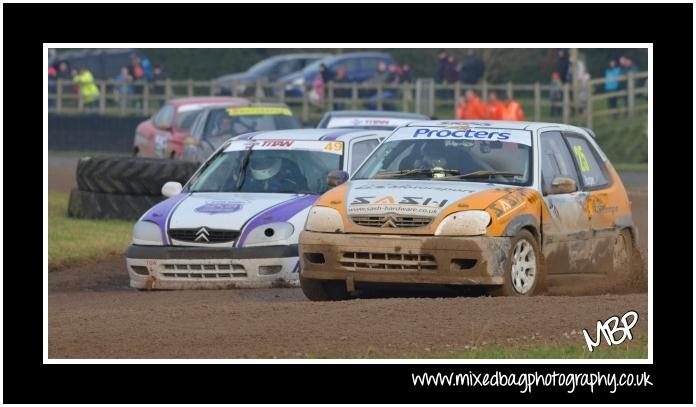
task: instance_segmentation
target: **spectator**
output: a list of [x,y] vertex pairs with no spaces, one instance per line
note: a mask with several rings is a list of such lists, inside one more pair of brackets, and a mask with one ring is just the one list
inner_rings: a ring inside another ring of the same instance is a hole
[[[609,67],[605,71],[605,81],[604,90],[606,93],[617,92],[619,89],[619,82],[615,79],[621,75],[621,67],[617,65],[616,60],[613,59],[609,61]],[[617,109],[617,104],[618,98],[615,96],[607,99],[609,108],[613,110]]]
[[160,98],[160,106],[163,106],[166,101],[164,96],[166,95],[166,84],[164,84],[168,77],[166,73],[161,65],[155,65],[153,68],[153,80],[152,93]]
[[95,83],[92,73],[85,67],[81,67],[79,73],[73,77],[73,82],[78,85],[80,94],[83,102],[86,107],[94,107],[98,100],[100,93],[98,88]]
[[465,119],[466,119],[466,108],[467,106],[466,101],[466,97],[464,96],[459,96],[457,104],[455,110],[455,118],[460,120]]
[[133,82],[133,78],[130,74],[128,66],[123,66],[120,73],[116,77],[115,79],[117,83],[117,94],[118,92],[120,102],[122,107],[125,107],[128,101],[129,95],[133,94],[133,88],[131,84]]
[[328,69],[325,64],[321,63],[319,67],[319,74],[321,77],[322,85],[324,85],[328,83],[331,78],[330,77],[330,73]]
[[561,79],[561,75],[557,72],[553,72],[551,76],[551,89],[549,93],[551,101],[551,116],[558,116],[562,115],[563,93],[563,89],[564,85]]
[[450,55],[447,60],[447,63],[445,67],[445,81],[450,84],[456,83],[459,79],[459,73],[457,69],[457,64],[456,60],[454,56]]
[[[621,56],[619,61],[621,66],[621,75],[627,75],[632,72],[634,73],[639,71],[639,68],[635,65],[631,59],[625,56]],[[622,85],[621,90],[627,90],[628,79],[626,79],[620,83],[624,84]],[[628,95],[624,95],[622,99],[623,99],[623,105],[628,108]],[[634,88],[642,85],[634,83]]]
[[155,65],[153,68],[153,80],[157,82],[158,81],[163,81],[167,79],[167,75],[161,65]]
[[397,84],[400,82],[400,78],[401,74],[399,66],[396,64],[390,64],[388,67],[388,73],[387,73],[385,81],[390,84]]
[[570,64],[568,52],[566,49],[560,49],[558,53],[558,57],[557,68],[556,72],[558,72],[560,76],[562,82],[565,83],[568,77],[570,68]]
[[320,71],[317,75],[314,80],[312,89],[309,93],[309,98],[312,103],[316,105],[321,106],[323,102],[325,90],[325,85],[323,72],[327,71],[323,63],[320,67]]
[[[350,82],[347,77],[347,71],[345,67],[341,66],[337,67],[335,82],[340,85],[344,85]],[[352,90],[341,86],[340,86],[334,90],[334,94],[335,98],[350,98],[352,95]],[[344,102],[335,101],[334,104],[334,110],[344,110]]]
[[400,82],[403,83],[411,83],[413,80],[411,68],[409,64],[403,64],[401,68],[401,73]]
[[580,101],[579,112],[580,114],[584,113],[584,112],[588,105],[589,89],[589,81],[591,77],[589,73],[585,73],[579,80],[579,103]]
[[438,56],[438,61],[435,76],[434,74],[434,79],[436,84],[442,83],[445,79],[445,72],[449,55],[445,51],[441,51]]
[[503,112],[503,120],[518,121],[525,121],[525,116],[521,107],[519,103],[513,99],[509,99],[505,104],[505,108]]
[[466,108],[464,112],[464,119],[474,120],[478,120],[485,119],[487,115],[487,111],[486,107],[475,92],[471,90],[467,90],[465,94],[466,100]]
[[485,66],[483,62],[479,56],[475,54],[473,50],[469,50],[462,64],[460,72],[460,79],[463,83],[468,84],[474,84],[478,83],[482,76],[485,70]]
[[387,67],[386,63],[380,61],[377,68],[377,72],[375,73],[374,80],[376,82],[386,82],[388,76]]
[[141,66],[143,70],[143,75],[145,80],[150,81],[154,80],[154,75],[151,63],[147,57],[144,57],[141,61]]
[[51,108],[55,107],[57,101],[49,96],[56,94],[57,87],[56,82],[57,71],[54,67],[50,66],[48,68],[48,91],[49,97],[48,102],[48,107]]
[[59,63],[57,72],[56,77],[56,79],[71,80],[72,80],[72,77],[70,68],[68,64],[68,63],[63,61]]
[[134,79],[132,80],[137,81],[144,80],[144,70],[141,64],[140,57],[136,54],[131,54],[131,63],[129,75]]
[[489,92],[489,101],[486,107],[487,110],[485,119],[496,120],[502,120],[505,108],[504,104],[497,98],[497,94],[494,92]]

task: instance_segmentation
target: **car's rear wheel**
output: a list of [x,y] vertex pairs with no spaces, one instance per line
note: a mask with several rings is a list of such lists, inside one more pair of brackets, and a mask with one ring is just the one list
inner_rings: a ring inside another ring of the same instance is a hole
[[543,262],[538,243],[534,236],[528,230],[521,230],[512,240],[511,245],[505,265],[503,285],[492,290],[492,294],[498,296],[531,296],[539,294],[543,292],[545,288],[545,276]]
[[633,277],[633,261],[632,257],[633,253],[633,245],[632,238],[628,230],[622,230],[617,236],[614,242],[613,248],[612,265],[612,270],[611,279],[616,282],[623,283],[629,282]]
[[303,292],[308,299],[312,301],[336,301],[345,300],[350,298],[350,293],[348,292],[344,281],[330,281],[305,278],[300,275],[300,285]]

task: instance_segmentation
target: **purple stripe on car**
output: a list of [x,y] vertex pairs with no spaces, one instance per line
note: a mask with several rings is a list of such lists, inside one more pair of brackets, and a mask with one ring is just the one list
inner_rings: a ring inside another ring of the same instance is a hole
[[299,261],[300,260],[298,260],[291,273],[298,273],[299,271],[300,266]]
[[343,130],[331,133],[328,134],[321,137],[320,140],[332,141],[343,135],[357,131],[354,129],[351,129],[347,130]]
[[162,240],[165,245],[169,245],[169,240],[167,234],[167,222],[176,206],[190,194],[184,193],[180,193],[154,206],[143,216],[142,221],[149,221],[158,225],[161,231],[162,236]]
[[281,204],[270,208],[262,212],[246,224],[236,244],[237,247],[242,247],[249,233],[255,228],[262,225],[277,222],[283,222],[288,220],[301,211],[311,206],[319,197],[318,195],[305,195],[292,199]]

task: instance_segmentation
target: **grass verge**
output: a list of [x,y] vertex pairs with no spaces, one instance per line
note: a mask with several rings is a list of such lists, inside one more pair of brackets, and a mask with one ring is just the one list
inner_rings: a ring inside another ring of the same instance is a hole
[[49,270],[51,271],[67,267],[96,262],[115,255],[122,255],[130,242],[133,222],[120,220],[97,220],[68,218],[67,211],[69,194],[64,192],[48,192],[48,256]]

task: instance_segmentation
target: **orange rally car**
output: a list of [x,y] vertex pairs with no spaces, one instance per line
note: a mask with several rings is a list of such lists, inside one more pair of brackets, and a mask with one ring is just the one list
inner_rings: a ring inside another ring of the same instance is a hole
[[300,282],[305,295],[312,300],[345,300],[358,287],[372,283],[413,285],[438,284],[482,287],[496,295],[515,295],[528,296],[543,292],[549,279],[587,275],[624,276],[631,271],[633,250],[637,237],[628,197],[619,176],[597,144],[590,130],[562,124],[496,121],[422,121],[397,128],[366,160],[346,184],[336,185],[343,177],[333,173],[330,179],[336,187],[321,196],[312,207],[299,241],[301,269]]

